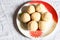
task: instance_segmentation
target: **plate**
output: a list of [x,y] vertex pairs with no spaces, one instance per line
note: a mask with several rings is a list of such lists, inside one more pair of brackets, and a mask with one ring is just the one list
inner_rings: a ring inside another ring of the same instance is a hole
[[[26,3],[25,3],[19,10],[17,14],[16,19],[17,26],[20,32],[24,35],[30,38],[35,38],[31,36],[29,30],[25,30],[20,26],[24,26],[22,25],[21,24],[21,23],[18,18],[19,18],[19,14],[20,14],[23,7],[26,6],[33,4],[41,4],[42,3],[48,10],[53,16],[54,22],[55,23],[57,24],[58,22],[58,16],[56,11],[49,3],[42,1],[30,1]],[[52,33],[50,32],[54,31],[55,28],[51,30],[53,31],[49,32],[51,33],[44,35],[47,36],[50,34]],[[40,36],[39,38],[41,38]]]

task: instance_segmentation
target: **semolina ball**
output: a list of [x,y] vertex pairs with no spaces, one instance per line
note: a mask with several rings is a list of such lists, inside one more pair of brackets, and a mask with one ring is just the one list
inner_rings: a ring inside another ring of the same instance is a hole
[[44,12],[48,12],[47,11],[46,7],[42,4],[38,4],[37,6],[36,4],[36,10],[37,12],[41,12],[43,15]]
[[43,21],[39,21],[38,26],[39,24],[39,29],[43,31],[41,32],[47,32],[51,27],[52,26],[48,23],[50,22]]
[[37,21],[39,21],[41,17],[41,14],[37,12],[34,12],[34,14],[33,12],[31,16],[32,20]]
[[30,15],[27,13],[23,13],[21,16],[21,21],[24,23],[28,22],[29,20],[30,22]]
[[33,14],[31,13],[35,12],[35,7],[33,5],[29,5],[31,6],[28,6],[27,12],[30,14]]
[[51,21],[52,19],[52,14],[48,12],[44,12],[46,13],[42,14],[42,20],[45,21]]
[[28,24],[28,29],[31,31],[36,31],[38,29],[38,25],[36,21],[30,21]]

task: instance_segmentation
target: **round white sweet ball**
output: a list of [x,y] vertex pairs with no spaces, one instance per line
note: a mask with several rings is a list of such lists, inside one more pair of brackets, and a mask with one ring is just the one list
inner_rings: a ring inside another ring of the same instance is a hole
[[47,11],[46,7],[42,4],[38,4],[37,6],[36,4],[36,10],[37,12],[41,12],[43,15],[44,12],[48,12]]
[[41,14],[37,12],[34,12],[34,14],[33,12],[31,16],[32,20],[37,21],[39,21],[41,17]]
[[31,6],[28,6],[27,11],[29,14],[33,14],[31,13],[35,12],[35,7],[33,5],[29,5]]
[[30,15],[27,13],[23,13],[21,16],[21,21],[25,23],[29,21],[30,21]]
[[46,13],[42,14],[42,20],[45,21],[52,21],[52,14],[48,12],[44,12]]
[[30,21],[28,24],[28,29],[31,31],[36,31],[38,29],[38,25],[36,21]]
[[41,32],[45,32],[44,33],[48,32],[51,26],[49,23],[50,22],[43,21],[39,21],[39,29],[43,31]]

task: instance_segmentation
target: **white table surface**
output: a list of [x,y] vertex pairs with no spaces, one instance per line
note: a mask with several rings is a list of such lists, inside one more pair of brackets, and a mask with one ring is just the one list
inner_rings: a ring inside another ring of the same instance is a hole
[[[13,23],[13,15],[14,15],[16,10],[18,7],[19,6],[23,3],[28,1],[30,0],[0,0],[0,40],[32,40],[34,39],[30,39],[21,35],[15,28],[14,24]],[[60,1],[58,0],[42,0],[45,1],[51,4],[52,6],[53,4],[53,6],[57,11],[60,18],[60,13],[59,15],[60,11]],[[40,40],[60,40],[60,29],[59,24],[57,28],[59,29],[55,32],[57,33],[55,33],[51,36],[47,38],[43,38]],[[59,22],[60,24],[60,21]]]

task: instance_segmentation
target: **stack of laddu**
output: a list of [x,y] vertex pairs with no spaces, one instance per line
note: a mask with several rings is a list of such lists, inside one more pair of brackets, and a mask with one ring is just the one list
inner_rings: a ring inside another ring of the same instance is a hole
[[25,10],[26,12],[24,14],[24,11],[20,18],[22,19],[20,20],[24,23],[27,23],[28,30],[32,31],[36,31],[38,29],[44,32],[48,32],[46,31],[48,30],[50,26],[50,22],[52,21],[52,15],[43,4],[39,4],[35,5],[28,5],[27,10]]

